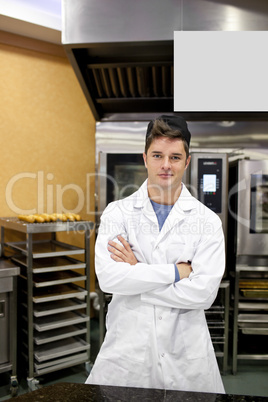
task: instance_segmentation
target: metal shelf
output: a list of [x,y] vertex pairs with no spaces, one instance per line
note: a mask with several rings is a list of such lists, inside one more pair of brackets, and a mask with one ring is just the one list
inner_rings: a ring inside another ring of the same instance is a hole
[[80,324],[78,325],[73,325],[62,328],[46,331],[41,333],[36,331],[34,335],[34,340],[37,345],[40,345],[45,344],[50,342],[54,342],[59,340],[71,337],[83,334],[85,334],[87,330],[85,326],[84,326]]
[[251,310],[253,311],[264,310],[268,311],[268,303],[258,302],[254,301],[256,302],[239,302],[238,305],[239,310]]
[[60,328],[67,326],[89,321],[89,317],[85,314],[79,313],[76,311],[72,312],[68,312],[62,313],[51,316],[42,317],[38,318],[34,321],[33,326],[37,331],[41,332],[53,329]]
[[[56,257],[69,255],[73,255],[84,254],[84,249],[64,243],[58,241],[48,240],[41,241],[37,241],[32,243],[32,259],[51,257]],[[20,251],[23,255],[27,256],[29,255],[29,251],[28,247],[27,242],[9,242],[4,244],[15,250]]]
[[4,228],[12,229],[19,232],[31,234],[40,233],[46,233],[65,232],[76,231],[80,232],[93,230],[94,226],[93,222],[87,221],[69,221],[65,222],[59,221],[54,222],[36,223],[27,223],[22,221],[15,217],[8,217],[4,218],[0,218],[0,226]]
[[83,340],[77,337],[73,337],[75,338],[70,338],[59,341],[54,342],[50,344],[35,347],[34,357],[38,362],[42,362],[60,357],[76,353],[90,349],[90,345]]
[[86,308],[87,304],[85,300],[84,301],[74,298],[72,299],[68,299],[55,302],[50,302],[38,304],[35,305],[33,309],[33,313],[35,317],[41,317],[60,313],[69,311],[73,311],[79,309]]
[[48,361],[44,363],[36,363],[34,364],[35,368],[35,375],[41,375],[55,371],[63,369],[67,367],[70,367],[74,365],[81,364],[85,362],[87,362],[87,353],[80,352],[79,354],[72,355],[64,358],[58,359],[52,361]]
[[[85,263],[73,258],[66,256],[61,257],[47,257],[43,259],[36,259],[33,261],[33,265],[32,269],[33,273],[58,272],[71,269],[73,270],[78,269],[82,269],[86,267]],[[18,257],[15,257],[11,259],[18,264],[23,266],[27,268],[27,260],[26,256],[22,256]]]
[[72,271],[66,271],[62,272],[55,272],[38,275],[34,275],[33,280],[33,285],[38,288],[52,286],[62,284],[71,283],[79,281],[86,280],[86,276]]
[[87,290],[78,286],[74,284],[63,284],[61,285],[57,285],[52,287],[52,289],[48,289],[36,288],[34,293],[32,299],[34,303],[40,303],[65,299],[77,297],[78,298],[82,298],[86,296],[87,296]]
[[268,324],[268,314],[238,314],[238,324],[254,323],[256,324],[260,323],[264,323]]

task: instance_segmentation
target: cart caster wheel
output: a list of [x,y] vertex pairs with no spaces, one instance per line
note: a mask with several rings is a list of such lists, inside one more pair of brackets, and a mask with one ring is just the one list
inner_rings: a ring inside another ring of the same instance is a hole
[[12,397],[13,397],[17,396],[18,388],[18,381],[16,376],[12,376],[11,378],[10,393]]
[[27,378],[27,381],[29,389],[32,391],[36,390],[40,388],[38,385],[39,385],[39,380],[38,380],[34,378]]
[[18,392],[18,387],[13,387],[13,385],[10,389],[10,394],[12,397],[16,397]]

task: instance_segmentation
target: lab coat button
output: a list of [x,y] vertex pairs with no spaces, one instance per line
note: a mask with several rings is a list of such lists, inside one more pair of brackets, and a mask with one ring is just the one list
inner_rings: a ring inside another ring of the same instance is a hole
[[161,356],[164,357],[165,355],[165,353],[162,353]]

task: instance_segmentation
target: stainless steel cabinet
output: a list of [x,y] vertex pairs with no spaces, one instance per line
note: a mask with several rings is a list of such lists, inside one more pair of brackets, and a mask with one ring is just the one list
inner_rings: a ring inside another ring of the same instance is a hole
[[17,276],[19,273],[19,268],[6,259],[0,258],[0,373],[11,371],[11,394],[14,396],[17,392],[18,383],[17,378],[17,303]]
[[[25,223],[15,218],[0,218],[2,250],[12,253],[12,260],[20,266],[20,292],[22,343],[22,352],[28,367],[28,387],[33,390],[40,381],[35,377],[78,364],[85,363],[88,370],[90,366],[90,277],[89,248],[90,234],[94,223],[86,221],[70,222]],[[84,235],[84,247],[82,248],[58,241],[56,237],[56,232],[76,232]],[[25,241],[5,242],[5,229],[25,233]],[[47,233],[48,238],[40,239],[40,233]]]

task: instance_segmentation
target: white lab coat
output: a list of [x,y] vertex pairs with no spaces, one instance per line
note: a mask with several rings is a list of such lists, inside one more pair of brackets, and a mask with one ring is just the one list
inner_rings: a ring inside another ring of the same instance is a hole
[[[225,252],[223,231],[219,217],[193,197],[183,184],[181,194],[167,218],[160,233],[156,216],[148,197],[146,181],[136,193],[122,200],[109,204],[103,214],[96,244],[96,272],[101,289],[105,292],[113,294],[112,300],[108,307],[106,323],[107,331],[105,338],[92,370],[86,382],[92,384],[125,386],[207,392],[224,393],[223,386],[205,317],[204,309],[208,309],[215,299],[225,268]],[[107,244],[110,239],[115,239],[118,234],[123,235],[130,244],[138,262],[135,266],[113,261],[107,248]],[[190,277],[174,283],[175,275],[174,263],[191,261],[192,271]]]

